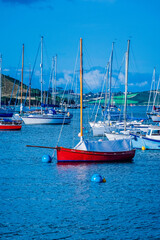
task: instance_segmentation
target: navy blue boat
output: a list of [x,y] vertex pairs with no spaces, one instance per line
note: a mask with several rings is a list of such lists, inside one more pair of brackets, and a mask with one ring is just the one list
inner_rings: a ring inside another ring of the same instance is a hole
[[0,108],[0,116],[1,118],[5,118],[8,117],[9,118],[13,116],[13,111],[9,109],[6,109]]

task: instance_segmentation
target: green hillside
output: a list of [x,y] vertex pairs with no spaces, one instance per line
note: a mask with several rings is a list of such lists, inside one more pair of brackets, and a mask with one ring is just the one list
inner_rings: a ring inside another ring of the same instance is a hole
[[[149,91],[145,91],[145,92],[132,93],[127,95],[127,104],[138,105],[147,105],[149,96]],[[113,104],[118,105],[124,105],[124,94],[123,94],[116,96],[112,96],[112,100]],[[96,101],[99,102],[99,100],[92,100],[88,102],[90,103],[88,104],[94,104]],[[104,98],[100,100],[100,104],[104,105],[105,101]],[[151,98],[151,103],[153,100],[153,98]]]
[[[12,98],[11,105],[15,104],[16,98],[20,103],[20,85],[21,85],[20,81],[10,77],[2,74],[2,103],[7,105],[9,103],[11,95],[12,93]],[[127,99],[127,104],[130,105],[147,105],[149,96],[149,91],[143,91],[145,92],[130,93],[128,94]],[[105,94],[98,93],[94,93],[90,92],[91,93],[84,94],[84,100],[86,104],[93,104],[98,103],[100,98],[102,97],[101,101],[100,99],[100,104],[103,105],[105,104]],[[31,105],[39,105],[40,103],[41,94],[40,89],[33,89],[32,87],[31,92]],[[112,103],[116,105],[124,105],[124,93],[120,92],[117,92],[112,95]],[[64,95],[63,93],[63,89],[59,88],[58,92],[56,94],[56,101],[58,105],[60,101],[61,101],[62,95],[65,100],[66,103],[68,100],[68,94],[67,90]],[[69,94],[70,103],[74,103],[74,101],[78,101],[79,98],[78,95],[74,95],[74,93],[72,90],[72,94]],[[23,84],[23,101],[25,100],[27,91],[27,85]],[[48,96],[49,103],[52,103],[52,100],[51,91]],[[43,99],[45,100],[47,93],[45,90],[43,93]],[[28,93],[26,102],[27,106],[29,101]],[[151,99],[151,105],[153,101],[153,93]]]

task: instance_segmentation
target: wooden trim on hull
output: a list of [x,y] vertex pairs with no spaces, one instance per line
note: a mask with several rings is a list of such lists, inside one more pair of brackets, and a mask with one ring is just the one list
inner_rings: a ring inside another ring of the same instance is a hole
[[57,147],[57,162],[123,162],[132,161],[132,160],[135,155],[135,150],[119,152],[99,152],[87,151],[72,149],[65,148],[61,147]]

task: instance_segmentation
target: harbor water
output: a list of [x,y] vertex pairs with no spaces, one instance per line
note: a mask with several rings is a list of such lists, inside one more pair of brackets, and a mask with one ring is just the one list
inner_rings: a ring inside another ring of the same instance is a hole
[[[38,125],[36,126],[23,125],[21,131],[13,132],[0,132],[0,183],[1,187],[0,200],[0,239],[44,239],[48,240],[53,239],[154,239],[160,239],[160,165],[160,151],[147,151],[138,150],[132,163],[74,164],[57,164],[55,154],[52,163],[43,163],[41,159],[44,154],[54,155],[54,151],[49,149],[33,148],[27,148],[26,144],[45,146],[58,146],[70,147],[78,142],[79,119],[74,113],[72,123],[63,127],[59,125],[55,126]],[[146,108],[142,107],[133,107],[128,110],[138,117],[146,117],[145,112]],[[88,123],[90,115],[86,107],[84,118],[84,134],[87,136],[89,132]],[[106,179],[106,183],[97,183],[91,182],[91,178],[96,172]],[[59,134],[62,129],[62,134],[59,140]]]

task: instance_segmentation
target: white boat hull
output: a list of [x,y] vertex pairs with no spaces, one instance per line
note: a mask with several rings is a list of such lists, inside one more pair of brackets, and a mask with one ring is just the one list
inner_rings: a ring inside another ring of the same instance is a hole
[[153,122],[160,122],[160,115],[152,115],[151,118]]
[[145,149],[156,150],[160,150],[160,140],[151,139],[144,137],[140,136],[132,135],[133,136],[132,140],[133,148],[140,149],[142,149],[142,147],[145,147]]
[[23,116],[22,119],[26,125],[52,125],[65,124],[69,124],[71,122],[71,118],[66,116],[64,120],[64,116],[57,116],[51,117],[47,117],[43,115],[36,116],[32,115],[28,116]]
[[111,130],[111,126],[100,126],[98,127],[92,127],[93,132],[93,136],[96,137],[106,136],[105,135],[106,132],[111,132],[112,128]]

